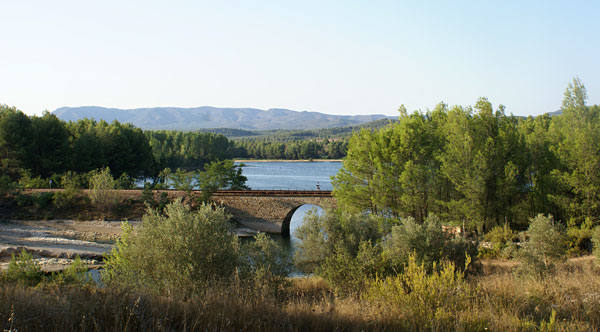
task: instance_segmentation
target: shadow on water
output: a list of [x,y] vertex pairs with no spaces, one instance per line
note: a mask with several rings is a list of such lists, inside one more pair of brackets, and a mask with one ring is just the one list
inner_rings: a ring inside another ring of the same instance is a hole
[[[320,207],[315,205],[309,204],[305,204],[297,209],[292,216],[290,223],[290,236],[286,237],[276,234],[270,234],[271,238],[275,240],[284,249],[291,259],[293,259],[296,249],[301,241],[295,235],[295,231],[303,224],[305,215],[310,211],[314,209],[319,216],[325,211]],[[290,272],[290,277],[298,277],[306,275],[301,271],[294,267],[291,273]]]

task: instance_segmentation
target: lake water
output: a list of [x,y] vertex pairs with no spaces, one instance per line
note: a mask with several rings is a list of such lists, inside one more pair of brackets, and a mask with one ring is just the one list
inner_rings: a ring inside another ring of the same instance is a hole
[[321,190],[332,190],[331,177],[337,173],[341,167],[341,162],[333,161],[331,162],[244,162],[243,173],[248,179],[247,184],[251,189],[258,190],[316,190],[318,184]]

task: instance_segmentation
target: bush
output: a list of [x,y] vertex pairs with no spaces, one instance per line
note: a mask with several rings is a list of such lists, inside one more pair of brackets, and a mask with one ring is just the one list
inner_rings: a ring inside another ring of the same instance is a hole
[[302,226],[297,229],[295,235],[301,241],[296,252],[294,259],[297,266],[302,270],[308,273],[314,272],[324,261],[335,253],[346,254],[356,258],[362,242],[376,243],[384,235],[387,221],[373,215],[354,214],[331,210],[320,216],[312,209],[305,217]]
[[528,239],[519,253],[519,258],[521,265],[518,271],[521,273],[541,277],[545,274],[554,270],[556,263],[563,262],[566,258],[566,238],[559,228],[555,226],[552,217],[540,214],[532,219],[527,232]]
[[115,181],[116,188],[125,190],[134,189],[135,185],[135,181],[133,177],[130,176],[125,173],[122,173]]
[[[423,264],[419,264],[416,255],[410,255],[402,273],[396,276],[373,280],[369,285],[364,297],[371,302],[380,303],[384,307],[392,308],[405,314],[405,319],[421,329],[441,330],[452,329],[456,328],[457,313],[469,307],[470,299],[474,293],[464,277],[463,269],[466,270],[467,266],[457,269],[453,263],[445,261],[440,263],[433,263],[433,272],[429,273],[430,268]],[[470,261],[468,259],[464,263],[468,265]]]
[[338,294],[357,295],[363,291],[367,282],[377,276],[385,274],[385,267],[382,260],[380,246],[372,245],[371,241],[362,241],[359,245],[359,249],[355,256],[342,247],[336,247],[333,254],[328,256],[319,267],[316,272],[321,276],[328,281],[333,290]]
[[591,253],[592,249],[592,235],[593,223],[591,218],[586,218],[581,224],[580,226],[573,225],[569,225],[567,229],[567,247],[568,245],[567,254],[569,256],[578,256]]
[[106,260],[106,268],[103,274],[103,279],[106,283],[129,288],[144,289],[160,294],[175,295],[186,295],[200,292],[215,283],[226,283],[236,279],[260,281],[263,286],[277,285],[288,268],[283,260],[281,252],[272,241],[261,236],[250,247],[250,254],[242,251],[238,237],[233,232],[223,208],[202,204],[197,211],[192,211],[178,199],[165,207],[164,215],[150,209],[135,232],[129,223],[123,223],[124,233]]
[[33,189],[48,188],[49,186],[49,181],[46,179],[42,179],[40,176],[36,177],[32,177],[30,173],[27,171],[23,171],[20,179],[19,180],[19,186],[24,189]]
[[513,258],[516,252],[516,247],[515,243],[518,239],[518,235],[512,230],[508,224],[504,224],[504,226],[496,226],[489,231],[484,237],[484,241],[491,243],[491,248],[480,247],[478,256],[482,258],[495,258],[500,257],[508,259]]
[[465,263],[466,255],[472,257],[476,257],[477,253],[477,246],[460,238],[452,238],[443,231],[439,220],[435,215],[431,215],[426,218],[423,224],[416,223],[414,219],[410,217],[405,219],[402,225],[392,227],[391,233],[383,240],[383,254],[386,259],[394,270],[399,271],[407,264],[409,256],[414,255],[417,263],[424,266],[428,272],[433,271],[435,265],[444,260],[451,262],[460,267],[466,266]]
[[65,189],[62,191],[58,191],[54,193],[53,200],[54,206],[59,209],[66,209],[78,203],[81,197],[80,190],[70,187]]
[[54,202],[54,206],[59,209],[66,209],[73,206],[77,204],[81,198],[81,184],[83,180],[81,176],[69,171],[61,177],[61,183],[63,190],[55,193],[53,198]]
[[49,208],[52,204],[54,200],[54,193],[50,192],[41,192],[43,193],[38,193],[32,195],[35,208],[39,210],[43,210]]
[[55,275],[53,279],[55,283],[62,284],[78,284],[82,285],[84,284],[91,283],[92,279],[85,273],[89,270],[82,261],[78,255],[68,267],[61,272]]
[[118,202],[118,198],[115,194],[114,190],[116,187],[116,182],[113,178],[108,167],[92,172],[89,181],[89,187],[90,191],[89,194],[91,202],[101,209],[111,209],[115,207]]
[[336,292],[347,294],[358,293],[364,289],[365,283],[377,276],[392,275],[402,271],[410,256],[414,255],[417,262],[425,267],[430,273],[441,260],[447,260],[459,266],[465,266],[466,255],[476,256],[476,246],[460,238],[452,239],[443,230],[436,216],[429,216],[423,225],[418,224],[411,218],[407,218],[402,225],[390,227],[393,221],[372,215],[346,213],[338,211],[328,211],[323,217],[310,212],[305,218],[304,224],[296,230],[296,235],[301,241],[296,252],[295,261],[298,267],[307,272],[313,272],[325,278]]
[[9,282],[16,282],[28,286],[34,286],[41,282],[43,278],[43,273],[39,265],[35,263],[32,255],[25,250],[22,250],[18,257],[13,254],[7,270],[4,274],[4,279]]
[[264,233],[260,233],[255,236],[254,241],[243,248],[243,251],[246,255],[248,264],[246,266],[250,268],[255,288],[262,291],[269,291],[276,290],[286,284],[288,275],[291,271],[292,266],[289,255],[278,245]]

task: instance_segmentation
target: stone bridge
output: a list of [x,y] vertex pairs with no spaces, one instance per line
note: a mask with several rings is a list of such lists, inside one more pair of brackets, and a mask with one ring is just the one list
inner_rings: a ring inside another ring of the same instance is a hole
[[[289,224],[292,216],[296,209],[303,205],[308,204],[316,205],[324,209],[336,207],[336,200],[332,195],[331,191],[297,191],[275,190],[245,190],[243,191],[217,191],[210,197],[213,201],[222,205],[235,221],[246,227],[265,232],[275,233],[289,236]],[[114,192],[122,199],[130,198],[135,199],[141,199],[142,190],[115,190]],[[187,196],[187,192],[174,190],[153,191],[156,199],[161,192],[166,192],[171,199]],[[23,191],[27,193],[46,192],[55,192],[62,191],[62,189],[32,189]],[[193,196],[200,196],[200,191],[192,191]],[[88,194],[88,190],[82,190],[83,193]]]
[[293,191],[271,190],[267,191],[249,190],[247,191],[219,191],[213,194],[212,200],[223,205],[232,216],[234,220],[243,225],[250,228],[266,232],[282,234],[284,236],[289,236],[290,220],[295,211],[301,206],[307,204],[317,205],[323,208],[334,208],[337,202],[330,191]]

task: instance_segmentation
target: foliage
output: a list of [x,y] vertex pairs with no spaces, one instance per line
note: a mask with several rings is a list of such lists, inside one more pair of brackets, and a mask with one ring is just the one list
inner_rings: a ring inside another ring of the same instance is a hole
[[313,272],[326,279],[337,293],[346,294],[360,292],[368,280],[380,276],[392,275],[401,272],[410,255],[415,255],[418,263],[426,267],[429,273],[441,260],[448,260],[460,266],[465,266],[465,256],[476,254],[476,246],[460,238],[454,240],[444,233],[438,219],[434,216],[428,217],[423,225],[419,224],[411,218],[404,219],[401,225],[392,226],[395,221],[370,214],[360,214],[335,211],[330,211],[321,216],[311,213],[307,214],[303,225],[296,230],[296,235],[301,241],[296,251],[295,262],[297,266],[307,272]]
[[[267,159],[287,159],[291,160],[306,159],[339,159],[345,156],[348,144],[348,138],[329,137],[316,139],[309,133],[284,133],[286,132],[263,138],[247,138],[235,140],[235,156],[242,158]],[[357,130],[361,128],[356,127]]]
[[555,225],[552,217],[541,214],[532,219],[527,234],[529,238],[520,251],[519,258],[521,264],[519,272],[539,277],[549,272],[553,272],[557,263],[563,262],[566,258],[566,241],[565,236],[561,230]]
[[92,172],[89,181],[89,195],[91,203],[102,209],[110,209],[115,207],[118,202],[118,197],[115,191],[116,183],[111,174],[110,169],[108,167]]
[[16,282],[28,286],[34,286],[41,282],[43,278],[43,273],[39,265],[34,260],[32,255],[23,249],[17,257],[13,254],[6,271],[3,275],[4,279],[9,282]]
[[477,253],[476,245],[461,238],[453,238],[444,232],[437,216],[429,215],[422,224],[416,223],[414,219],[410,217],[403,220],[401,225],[393,226],[389,235],[387,235],[382,244],[383,248],[383,256],[394,271],[401,271],[402,267],[408,262],[410,256],[413,255],[419,265],[423,265],[428,272],[434,271],[436,265],[443,261],[448,261],[459,267],[469,265],[465,263],[466,256],[474,257]]
[[174,189],[188,192],[188,194],[197,187],[196,178],[196,172],[189,172],[179,168],[174,172],[169,175],[169,179]]
[[266,291],[266,292],[276,290],[280,288],[286,284],[288,275],[291,271],[291,261],[288,253],[283,250],[276,242],[271,239],[264,233],[258,233],[255,237],[253,242],[243,247],[242,251],[247,258],[247,266],[250,270],[255,287],[259,290]]
[[[467,308],[470,299],[475,293],[465,279],[462,270],[466,270],[467,266],[456,269],[454,264],[446,261],[441,263],[439,267],[433,265],[433,273],[427,272],[431,270],[423,264],[419,264],[415,255],[409,255],[406,266],[401,274],[383,279],[376,279],[370,282],[364,297],[370,301],[392,307],[405,313],[413,324],[424,329],[435,329],[436,324],[442,324],[449,319],[456,319],[458,312]],[[466,264],[470,263],[467,259]]]
[[577,78],[566,89],[561,115],[523,118],[507,115],[503,106],[495,108],[486,98],[479,99],[473,107],[449,107],[442,103],[432,111],[408,113],[403,107],[398,121],[378,130],[360,130],[350,138],[347,155],[342,168],[333,181],[335,198],[343,209],[358,212],[366,211],[383,216],[412,217],[420,223],[430,214],[436,214],[446,223],[464,224],[468,231],[477,230],[480,234],[496,226],[505,224],[514,229],[525,229],[530,218],[540,213],[550,213],[578,227],[588,218],[596,225],[600,211],[600,133],[600,106],[586,106],[586,89]]
[[380,247],[375,245],[382,236],[385,229],[389,228],[387,221],[373,215],[355,214],[338,211],[330,211],[320,216],[312,209],[305,217],[304,222],[296,231],[295,236],[301,240],[296,251],[294,259],[296,266],[306,272],[313,272],[325,278],[338,293],[350,293],[358,291],[366,280],[370,277],[374,277],[383,267],[381,263]]
[[75,284],[82,285],[94,282],[86,273],[88,269],[82,261],[80,257],[76,256],[69,266],[61,272],[53,276],[53,281],[58,284]]
[[516,253],[516,243],[518,240],[518,234],[510,228],[509,224],[505,224],[502,226],[494,226],[489,232],[484,235],[484,241],[491,243],[491,248],[485,248],[480,245],[478,256],[482,258],[494,258],[501,257],[507,259],[514,258]]
[[228,223],[228,217],[222,208],[214,208],[209,205],[203,205],[193,212],[179,200],[166,206],[164,216],[150,209],[143,219],[142,224],[134,231],[131,225],[124,223],[122,236],[106,260],[106,269],[102,277],[107,283],[140,289],[146,289],[161,294],[183,295],[200,291],[214,281],[230,280],[242,262],[239,242]]
[[47,188],[49,185],[48,180],[43,179],[39,176],[34,178],[32,178],[28,171],[23,171],[19,180],[19,187],[23,188],[24,189],[32,189]]
[[156,161],[158,169],[169,168],[189,168],[202,169],[204,165],[212,161],[216,161],[233,158],[235,153],[234,143],[230,141],[224,136],[211,133],[168,131],[160,130],[162,131],[146,131],[145,135]]
[[567,256],[577,256],[591,253],[592,249],[592,242],[593,224],[591,218],[586,218],[579,226],[572,224],[569,225],[566,232],[567,248]]

